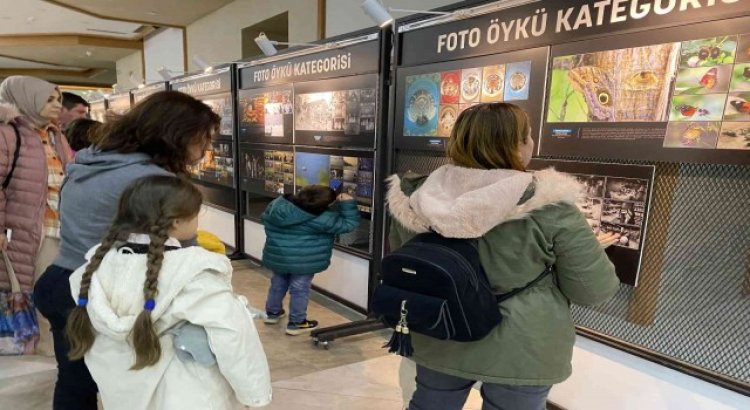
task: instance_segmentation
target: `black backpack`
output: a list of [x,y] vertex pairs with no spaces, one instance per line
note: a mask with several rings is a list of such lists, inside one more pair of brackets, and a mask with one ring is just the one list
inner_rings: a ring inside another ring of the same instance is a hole
[[411,355],[411,347],[397,346],[405,341],[395,342],[395,338],[405,336],[411,331],[438,339],[465,342],[481,340],[503,320],[498,304],[531,287],[553,271],[551,266],[525,286],[504,294],[494,294],[480,262],[477,240],[445,238],[435,233],[426,233],[417,235],[397,250],[387,255],[382,261],[382,283],[375,289],[371,309],[389,326],[396,328],[396,333],[387,346],[405,356]]

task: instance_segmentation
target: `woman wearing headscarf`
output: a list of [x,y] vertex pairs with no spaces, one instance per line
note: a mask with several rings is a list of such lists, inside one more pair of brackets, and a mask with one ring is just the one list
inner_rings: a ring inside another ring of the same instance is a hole
[[[0,248],[6,252],[13,265],[23,291],[32,291],[36,272],[41,273],[56,255],[59,238],[59,220],[58,216],[59,194],[64,175],[64,167],[70,161],[71,150],[65,138],[55,125],[61,110],[61,95],[57,86],[41,79],[27,76],[12,76],[5,79],[0,86],[0,185],[9,177],[18,141],[20,141],[16,164],[6,189],[0,191]],[[0,288],[9,288],[4,264],[0,264]]]

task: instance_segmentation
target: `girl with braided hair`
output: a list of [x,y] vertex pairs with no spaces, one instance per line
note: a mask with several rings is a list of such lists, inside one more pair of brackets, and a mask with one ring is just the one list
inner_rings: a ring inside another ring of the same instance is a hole
[[[227,258],[197,246],[181,247],[180,242],[195,237],[202,200],[202,194],[186,179],[169,176],[152,176],[137,180],[126,188],[121,197],[115,219],[101,243],[86,254],[87,262],[70,276],[70,288],[77,305],[70,314],[65,331],[70,345],[70,360],[84,359],[99,388],[104,407],[108,409],[237,409],[267,405],[271,399],[270,375],[266,358],[255,327],[241,300],[232,293],[231,280],[232,266]],[[184,360],[174,342],[174,332],[186,323],[204,329],[213,358],[210,365],[197,360]]]

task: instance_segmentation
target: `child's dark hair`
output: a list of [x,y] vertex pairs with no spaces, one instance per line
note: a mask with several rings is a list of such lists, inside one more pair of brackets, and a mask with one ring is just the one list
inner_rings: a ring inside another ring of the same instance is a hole
[[331,204],[336,200],[336,193],[331,188],[318,185],[309,185],[302,188],[293,198],[293,202],[300,208],[305,211],[314,215],[319,215],[326,211]]
[[73,121],[68,124],[63,131],[63,132],[70,146],[75,152],[86,148],[95,143],[98,138],[98,134],[101,130],[102,123],[98,121],[86,118],[81,118]]
[[170,176],[152,176],[139,179],[129,185],[121,195],[115,220],[90,261],[83,274],[80,286],[78,305],[72,311],[67,321],[66,335],[70,345],[69,356],[71,360],[81,359],[94,343],[95,337],[93,327],[86,308],[92,276],[97,270],[106,254],[119,243],[126,241],[129,235],[135,233],[145,233],[151,237],[147,257],[147,272],[143,289],[144,309],[136,319],[132,332],[132,342],[136,356],[135,363],[130,369],[137,370],[156,364],[161,357],[161,347],[151,319],[151,312],[154,308],[157,291],[158,275],[162,265],[168,234],[175,220],[192,218],[198,215],[202,204],[202,195],[196,187],[186,179]]

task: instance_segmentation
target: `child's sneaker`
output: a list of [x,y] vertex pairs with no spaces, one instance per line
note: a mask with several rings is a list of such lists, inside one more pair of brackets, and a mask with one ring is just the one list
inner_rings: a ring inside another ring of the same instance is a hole
[[281,311],[275,314],[274,314],[267,312],[267,318],[264,319],[264,323],[267,324],[277,324],[286,314],[286,312],[282,309]]
[[314,320],[304,320],[303,322],[295,323],[289,322],[286,330],[286,334],[291,335],[298,335],[307,332],[311,331],[318,326],[318,322]]

